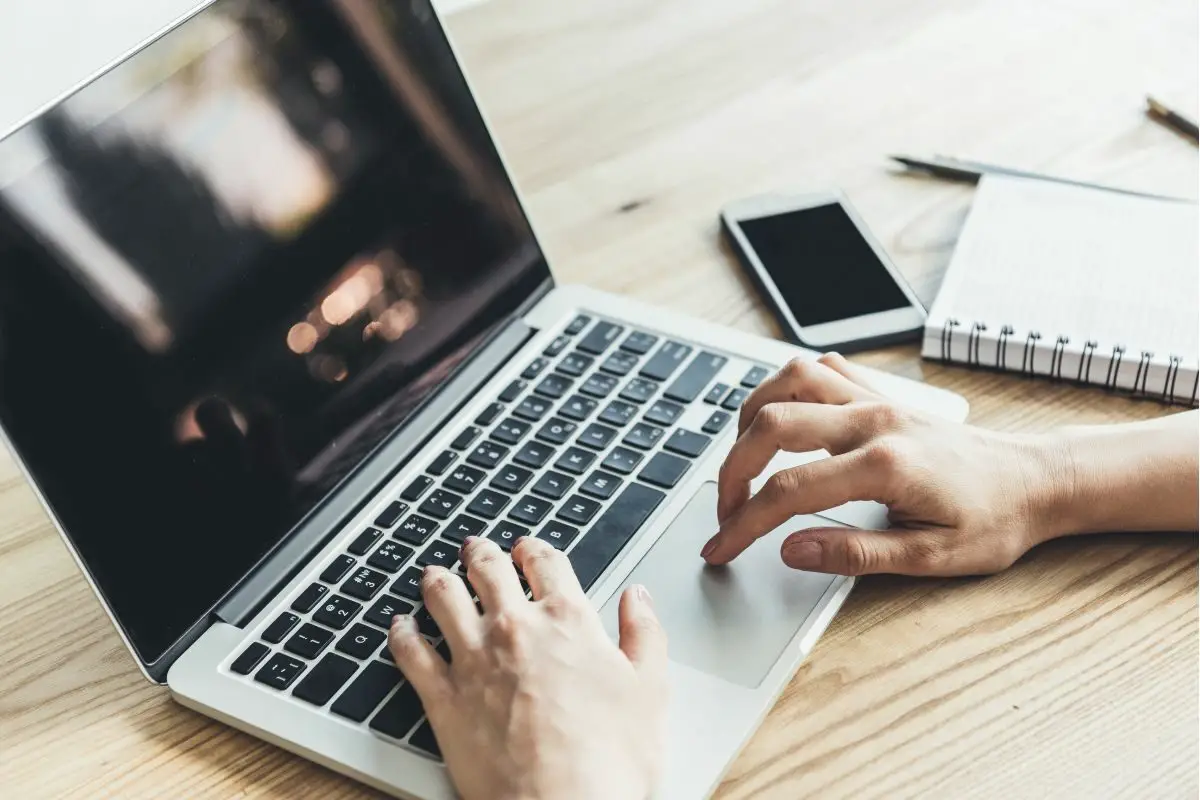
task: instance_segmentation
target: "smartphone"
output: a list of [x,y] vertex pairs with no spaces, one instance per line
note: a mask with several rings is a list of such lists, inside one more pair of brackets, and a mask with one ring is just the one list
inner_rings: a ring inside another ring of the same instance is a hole
[[767,195],[734,202],[720,211],[723,230],[744,268],[748,271],[791,340],[813,349],[848,352],[878,345],[919,339],[926,319],[926,310],[843,195],[836,191],[795,196]]

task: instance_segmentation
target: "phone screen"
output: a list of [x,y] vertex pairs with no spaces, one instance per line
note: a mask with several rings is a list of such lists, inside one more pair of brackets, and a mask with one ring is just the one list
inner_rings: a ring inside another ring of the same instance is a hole
[[831,204],[738,221],[742,232],[800,326],[808,326],[911,306],[909,300],[840,204]]

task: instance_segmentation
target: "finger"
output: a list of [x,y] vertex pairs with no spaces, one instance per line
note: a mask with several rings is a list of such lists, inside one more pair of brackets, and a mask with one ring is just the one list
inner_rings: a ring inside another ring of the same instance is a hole
[[627,588],[621,595],[618,612],[619,634],[619,647],[638,670],[657,680],[665,680],[667,665],[667,637],[653,609],[653,601],[648,591],[642,585],[634,585]]
[[531,537],[522,537],[515,545],[512,552],[513,558],[521,569],[530,587],[533,599],[540,600],[552,596],[571,598],[583,598],[583,591],[567,557],[544,540]]
[[479,598],[485,612],[495,613],[516,603],[524,603],[526,599],[511,558],[494,541],[469,536],[463,547],[462,560],[467,569],[467,577]]
[[788,535],[781,546],[781,558],[789,567],[808,571],[842,575],[897,574],[920,576],[940,576],[963,573],[961,569],[955,569],[952,559],[936,530],[896,529],[888,531],[862,530],[847,528],[811,528]]
[[431,644],[420,634],[413,618],[407,615],[393,617],[388,640],[389,648],[398,667],[414,688],[428,713],[434,714],[441,703],[449,694],[451,687],[447,665]]
[[709,564],[723,564],[733,559],[754,541],[798,514],[817,513],[853,500],[871,499],[885,501],[883,471],[872,469],[866,450],[856,450],[850,453],[826,458],[778,472],[770,478],[758,492],[721,524],[720,530],[705,546],[701,554]]
[[442,567],[429,565],[424,571],[421,585],[423,597],[426,607],[453,651],[474,646],[482,640],[482,626],[479,619],[479,614],[462,579]]
[[770,403],[785,402],[805,402],[840,405],[859,399],[869,399],[871,394],[844,376],[813,359],[796,357],[758,387],[743,403],[739,419],[739,436],[749,426],[761,407]]
[[761,473],[779,451],[802,452],[825,450],[832,455],[838,455],[859,446],[877,432],[877,416],[874,405],[824,405],[809,403],[771,403],[760,408],[753,421],[732,447],[721,468],[718,480],[718,520],[723,520],[746,502],[750,495],[750,482]]
[[862,388],[876,395],[883,396],[866,375],[864,370],[850,362],[837,352],[829,352],[820,356],[817,361],[845,377]]

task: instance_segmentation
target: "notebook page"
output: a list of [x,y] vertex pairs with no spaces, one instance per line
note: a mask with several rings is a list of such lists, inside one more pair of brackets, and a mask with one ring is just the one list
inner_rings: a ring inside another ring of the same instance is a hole
[[1007,323],[1021,342],[1029,331],[1040,331],[1045,343],[1060,335],[1070,336],[1073,350],[1089,339],[1097,341],[1102,351],[1121,344],[1132,353],[1149,349],[1161,360],[1172,354],[1194,362],[1200,354],[1200,212],[1194,203],[1160,200],[1050,182],[990,175],[982,178],[967,222],[929,320],[929,330],[938,330],[948,317],[955,317],[967,329],[975,321],[986,323],[992,332]]

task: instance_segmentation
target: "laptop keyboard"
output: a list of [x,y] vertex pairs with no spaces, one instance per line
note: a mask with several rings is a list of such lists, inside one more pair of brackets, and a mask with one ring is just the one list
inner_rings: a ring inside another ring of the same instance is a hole
[[[229,665],[232,672],[307,702],[405,744],[432,759],[441,757],[415,691],[403,680],[386,646],[387,630],[394,614],[413,614],[422,633],[449,659],[449,651],[434,620],[421,604],[420,579],[425,565],[439,565],[465,574],[457,556],[467,536],[485,536],[509,551],[520,536],[538,536],[566,553],[584,590],[588,591],[728,423],[750,391],[768,375],[767,367],[751,366],[736,387],[714,381],[728,362],[727,357],[613,322],[578,315],[489,405],[454,436],[448,449],[434,455],[423,470],[321,572]],[[677,424],[691,407],[704,408],[695,431]]]

